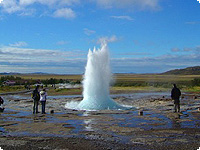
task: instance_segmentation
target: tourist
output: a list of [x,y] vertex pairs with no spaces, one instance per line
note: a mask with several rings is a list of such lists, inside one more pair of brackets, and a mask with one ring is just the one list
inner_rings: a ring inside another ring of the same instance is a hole
[[176,84],[173,84],[174,87],[173,88],[171,92],[171,97],[174,101],[174,112],[177,112],[177,109],[179,113],[180,111],[180,102],[181,90],[180,92],[179,88],[177,88]]
[[40,97],[40,95],[38,89],[39,91],[39,86],[38,84],[32,94],[32,96],[34,103],[33,110],[33,114],[38,113],[40,112],[38,112],[38,108]]
[[43,89],[40,93],[40,101],[42,105],[42,114],[45,114],[45,109],[46,101],[47,93],[45,89]]
[[4,102],[3,98],[0,96],[0,107],[1,105],[1,104],[5,103]]
[[5,108],[1,105],[5,102],[4,101],[3,98],[0,96],[0,112],[3,112]]

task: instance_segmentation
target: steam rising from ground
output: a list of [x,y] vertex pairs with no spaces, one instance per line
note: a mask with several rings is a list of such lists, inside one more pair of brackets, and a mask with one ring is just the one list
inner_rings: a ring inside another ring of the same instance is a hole
[[94,110],[115,109],[122,109],[123,107],[118,104],[110,98],[109,93],[109,87],[111,79],[110,62],[107,45],[104,41],[100,49],[96,50],[96,48],[95,47],[93,51],[89,50],[87,60],[86,70],[85,71],[83,83],[83,100],[79,103],[75,102],[67,103],[65,107],[69,108],[85,110]]

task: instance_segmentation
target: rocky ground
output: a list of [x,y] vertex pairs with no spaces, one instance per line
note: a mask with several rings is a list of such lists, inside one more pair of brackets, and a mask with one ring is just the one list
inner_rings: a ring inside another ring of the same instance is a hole
[[[9,149],[21,149],[25,150],[36,149],[67,149],[71,150],[78,149],[89,149],[93,150],[98,149],[133,149],[142,150],[167,149],[194,150],[200,148],[200,113],[198,109],[200,105],[200,98],[198,94],[194,95],[190,94],[184,94],[181,100],[181,113],[173,113],[173,102],[166,93],[162,94],[143,94],[147,96],[123,95],[119,95],[112,98],[120,104],[132,106],[134,107],[126,110],[85,111],[80,111],[67,109],[64,107],[67,102],[72,101],[78,101],[82,100],[82,97],[48,97],[47,108],[47,114],[32,114],[32,100],[30,99],[30,95],[8,95],[3,97],[5,100],[5,111],[0,114],[0,147],[6,150]],[[53,114],[50,113],[51,110],[55,110]]]

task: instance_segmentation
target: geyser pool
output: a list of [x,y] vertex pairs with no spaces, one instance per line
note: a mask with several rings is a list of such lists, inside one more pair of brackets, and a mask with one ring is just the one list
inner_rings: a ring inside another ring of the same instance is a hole
[[102,44],[100,49],[96,50],[96,47],[92,52],[89,48],[89,50],[87,58],[87,65],[86,65],[83,83],[83,99],[80,103],[78,102],[71,102],[66,104],[65,107],[67,108],[83,110],[94,110],[115,109],[122,109],[126,108],[116,103],[115,101],[110,98],[109,91],[109,87],[111,79],[110,61],[109,56],[108,48],[106,43],[105,43],[103,44]]

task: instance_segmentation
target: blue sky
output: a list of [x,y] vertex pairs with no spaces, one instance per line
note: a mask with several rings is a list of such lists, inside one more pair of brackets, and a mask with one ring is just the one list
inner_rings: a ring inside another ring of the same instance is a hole
[[112,72],[117,73],[158,73],[174,69],[200,65],[200,3],[196,0],[102,0],[5,0],[0,0],[0,72],[19,72],[23,73],[40,72],[66,74],[83,74],[87,59],[87,53],[89,48],[93,49],[94,46],[99,47],[100,45],[99,41],[102,39],[107,40],[111,58],[111,64]]

